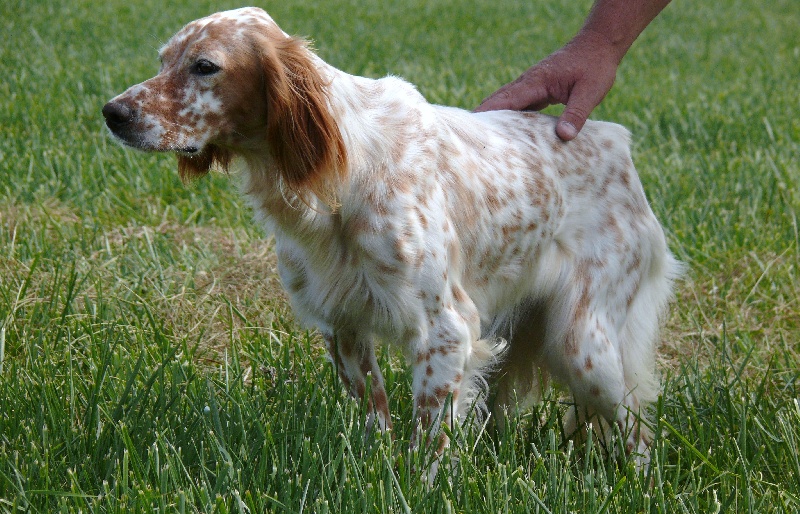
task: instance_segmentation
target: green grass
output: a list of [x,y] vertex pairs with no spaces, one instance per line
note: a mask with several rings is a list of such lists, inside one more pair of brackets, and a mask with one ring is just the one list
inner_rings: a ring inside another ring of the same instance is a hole
[[[430,488],[411,470],[424,467],[428,455],[409,452],[410,374],[392,351],[381,355],[396,420],[395,438],[363,433],[364,407],[346,397],[325,359],[315,334],[298,329],[279,289],[270,248],[226,177],[215,176],[184,188],[170,156],[140,154],[119,147],[105,134],[99,110],[109,97],[156,73],[156,49],[186,21],[235,4],[200,0],[166,8],[158,1],[3,2],[0,16],[0,278],[0,512],[488,512],[797,512],[800,508],[799,303],[800,124],[798,2],[738,0],[672,4],[640,38],[622,65],[616,87],[593,116],[626,124],[634,133],[636,161],[652,206],[668,231],[670,246],[692,271],[680,284],[661,348],[664,392],[652,415],[657,433],[650,476],[639,476],[630,465],[609,459],[593,444],[577,446],[563,437],[560,424],[566,408],[554,392],[532,412],[513,413],[505,430],[457,430],[439,477]],[[589,2],[499,0],[491,2],[298,2],[261,3],[288,32],[312,36],[322,57],[348,72],[373,76],[395,73],[413,81],[431,101],[469,107],[572,36],[588,10]]]

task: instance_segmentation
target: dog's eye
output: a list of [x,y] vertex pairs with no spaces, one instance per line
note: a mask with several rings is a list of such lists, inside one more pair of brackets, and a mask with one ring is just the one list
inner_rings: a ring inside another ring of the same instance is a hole
[[196,74],[204,76],[212,75],[216,73],[220,70],[220,67],[213,63],[205,59],[200,59],[193,65],[192,70]]

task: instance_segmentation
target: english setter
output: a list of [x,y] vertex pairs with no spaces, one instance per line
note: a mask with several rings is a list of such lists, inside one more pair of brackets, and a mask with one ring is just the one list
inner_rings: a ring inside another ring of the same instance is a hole
[[606,431],[617,424],[625,435],[626,449],[642,464],[648,462],[651,435],[639,412],[659,394],[654,355],[659,327],[679,265],[667,249],[664,233],[649,206],[631,159],[627,130],[611,123],[588,122],[578,138],[565,144],[555,136],[553,118],[537,113],[504,111],[479,113],[429,104],[411,84],[392,76],[376,80],[349,75],[323,62],[302,39],[288,35],[262,9],[248,8],[218,13],[188,24],[160,50],[160,73],[111,100],[102,110],[108,127],[123,143],[141,150],[175,152],[184,181],[236,163],[242,191],[262,225],[274,235],[280,276],[298,318],[319,329],[343,384],[357,398],[369,388],[370,421],[384,428],[392,426],[382,374],[376,362],[375,339],[400,346],[412,367],[415,422],[413,445],[421,442],[419,427],[429,430],[439,452],[448,442],[438,423],[454,423],[492,382],[500,404],[536,391],[550,374],[568,385],[577,404],[575,423],[604,418]]

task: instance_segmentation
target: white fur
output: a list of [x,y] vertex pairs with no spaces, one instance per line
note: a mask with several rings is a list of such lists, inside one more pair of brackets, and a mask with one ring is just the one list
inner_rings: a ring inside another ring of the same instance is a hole
[[[662,229],[649,207],[630,156],[628,131],[618,125],[589,121],[576,140],[566,143],[555,137],[554,119],[540,114],[503,111],[478,114],[428,103],[413,86],[394,76],[375,80],[345,74],[303,49],[305,71],[324,89],[324,111],[334,122],[346,165],[319,170],[317,176],[332,193],[335,202],[290,181],[275,159],[282,141],[266,142],[255,127],[283,108],[252,97],[252,117],[235,125],[233,88],[257,87],[244,71],[223,70],[218,77],[185,79],[195,101],[183,108],[195,111],[204,105],[220,106],[208,120],[201,114],[195,121],[163,119],[158,128],[174,127],[168,136],[140,125],[125,141],[164,139],[149,149],[174,150],[169,141],[196,141],[217,145],[240,161],[241,187],[259,223],[275,236],[280,276],[299,319],[320,329],[342,380],[355,396],[362,395],[371,379],[371,408],[383,428],[391,425],[382,378],[373,353],[376,340],[401,347],[412,367],[416,417],[429,427],[438,418],[445,403],[451,401],[457,417],[481,394],[481,383],[497,384],[499,401],[508,401],[518,392],[534,391],[549,374],[571,387],[583,421],[597,415],[628,430],[627,450],[646,454],[650,432],[637,420],[641,409],[659,394],[654,357],[659,325],[679,266],[668,251]],[[250,9],[218,14],[187,26],[165,48],[165,57],[201,54],[199,40],[206,54],[248,60],[255,69],[260,65],[247,52],[272,55],[269,48],[254,52],[255,34],[269,34],[279,60],[282,46],[291,40],[262,10]],[[136,106],[140,116],[170,118],[157,103],[134,88],[113,100]],[[181,65],[169,61],[154,82],[184,81]],[[497,336],[509,341],[504,356],[489,341]],[[291,89],[302,96],[302,84]]]

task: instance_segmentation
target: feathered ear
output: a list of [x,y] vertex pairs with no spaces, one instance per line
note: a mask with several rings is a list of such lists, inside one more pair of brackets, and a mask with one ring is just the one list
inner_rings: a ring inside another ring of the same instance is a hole
[[187,183],[195,179],[200,178],[208,173],[214,164],[222,171],[227,171],[232,155],[227,151],[213,145],[206,147],[200,155],[190,156],[178,155],[178,171],[182,182]]
[[314,63],[313,55],[304,40],[285,36],[282,32],[265,35],[262,42],[261,55],[266,92],[268,115],[267,139],[275,162],[286,185],[302,199],[310,192],[333,208],[337,207],[336,185],[346,172],[346,152],[342,135],[329,107],[327,93],[327,84]]

